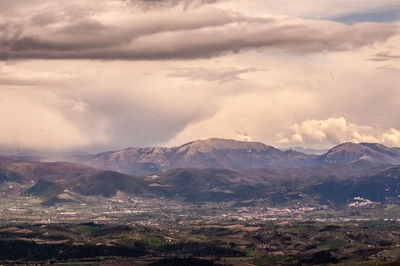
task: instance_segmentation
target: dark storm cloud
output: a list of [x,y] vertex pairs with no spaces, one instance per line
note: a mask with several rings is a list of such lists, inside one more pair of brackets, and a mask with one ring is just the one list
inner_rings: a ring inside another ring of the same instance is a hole
[[[55,31],[51,28],[43,27],[43,31],[38,34],[30,34],[26,30],[24,35],[18,39],[20,35],[10,36],[8,29],[4,26],[0,28],[0,34],[3,33],[3,37],[1,41],[2,46],[7,45],[8,49],[3,49],[0,54],[5,58],[10,56],[13,58],[39,58],[59,59],[66,58],[77,59],[81,58],[106,59],[130,59],[139,57],[129,50],[136,50],[129,45],[136,39],[145,36],[150,36],[154,34],[161,33],[179,31],[191,31],[204,28],[213,27],[220,27],[232,23],[239,23],[248,20],[240,15],[230,13],[226,11],[213,9],[191,14],[185,13],[179,16],[177,14],[161,16],[156,16],[133,19],[126,21],[120,25],[105,25],[98,21],[86,19],[68,23],[62,27],[57,27]],[[206,14],[208,19],[202,19]],[[198,15],[198,17],[192,15]]]
[[[68,6],[64,8],[48,7],[38,8],[39,12],[30,18],[31,25],[25,27],[22,34],[22,26],[15,22],[3,25],[12,25],[0,27],[0,56],[3,60],[16,59],[89,59],[112,60],[159,60],[209,58],[231,53],[237,53],[243,50],[257,49],[262,48],[283,50],[296,53],[350,50],[384,40],[398,33],[398,26],[378,23],[363,23],[347,26],[337,22],[296,20],[291,21],[268,18],[249,17],[238,13],[209,6],[186,11],[172,10],[161,12],[136,13],[134,8],[120,17],[118,15],[121,9],[112,9],[109,18],[105,19],[101,15],[106,5],[88,11],[84,4]],[[163,1],[144,0],[140,1],[129,1],[130,4],[146,4],[160,6],[176,6],[184,3],[189,6],[200,6],[216,2],[216,0],[190,1],[169,0]]]
[[222,20],[217,27],[207,26],[199,17],[199,21],[191,20],[192,24],[172,22],[168,21],[161,25],[135,25],[127,29],[103,30],[103,27],[91,25],[92,29],[91,34],[73,33],[71,26],[66,27],[69,37],[62,34],[51,36],[25,36],[15,42],[10,50],[4,51],[9,58],[20,59],[69,59],[152,60],[209,58],[232,52],[236,53],[245,50],[263,48],[280,49],[299,53],[349,50],[368,45],[378,41],[383,41],[398,33],[398,28],[393,25],[370,23],[363,23],[350,26],[329,23],[329,31],[320,23],[313,23],[294,25],[280,25],[279,21],[259,22],[242,22],[242,25],[230,24],[232,17],[227,17],[227,20]]

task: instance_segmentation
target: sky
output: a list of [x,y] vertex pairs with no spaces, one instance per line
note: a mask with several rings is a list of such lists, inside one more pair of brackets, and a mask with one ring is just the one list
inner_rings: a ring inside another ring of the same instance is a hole
[[175,146],[198,139],[214,137],[261,142],[279,147],[299,146],[317,148],[325,148],[344,142],[377,142],[389,146],[400,146],[400,2],[396,0],[246,0],[58,0],[1,0],[0,6],[0,148],[14,149],[102,151],[137,146]]

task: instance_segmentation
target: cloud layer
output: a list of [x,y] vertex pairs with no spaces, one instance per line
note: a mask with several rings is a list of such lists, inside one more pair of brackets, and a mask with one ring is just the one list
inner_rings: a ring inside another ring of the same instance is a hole
[[399,24],[394,17],[384,23],[375,23],[376,17],[398,7],[397,0],[374,1],[316,0],[293,1],[261,0],[238,1],[198,0],[189,1],[173,0],[160,1],[150,0],[49,1],[23,0],[18,1],[0,0],[0,121],[4,126],[0,131],[0,147],[99,151],[130,146],[165,145],[176,145],[199,138],[216,137],[261,141],[272,145],[285,146],[297,145],[327,147],[342,141],[367,141],[399,146],[400,114],[397,109],[400,98],[400,45]]

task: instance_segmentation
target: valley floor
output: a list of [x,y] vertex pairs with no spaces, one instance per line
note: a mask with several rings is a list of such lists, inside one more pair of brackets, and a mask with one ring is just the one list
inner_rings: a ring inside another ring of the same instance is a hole
[[376,221],[342,222],[333,223],[280,221],[257,223],[222,222],[216,223],[202,221],[190,223],[177,222],[155,226],[116,224],[111,225],[90,223],[34,224],[11,225],[0,227],[0,263],[34,263],[68,265],[307,265],[328,264],[351,265],[393,265],[400,260],[400,222],[377,220]]
[[99,197],[86,197],[84,203],[74,202],[58,203],[53,206],[44,206],[42,199],[31,196],[22,196],[21,192],[30,185],[9,184],[1,187],[0,195],[0,264],[17,264],[102,265],[297,265],[326,264],[353,265],[376,265],[400,262],[400,204],[383,204],[360,200],[339,208],[301,203],[295,204],[290,207],[283,205],[270,206],[264,199],[246,201],[203,203],[192,203],[163,199],[135,197],[121,193],[109,198]]
[[30,196],[21,196],[22,192],[30,185],[15,184],[0,187],[0,224],[16,224],[27,223],[31,224],[52,223],[82,223],[89,222],[107,224],[131,223],[145,225],[158,225],[164,223],[187,222],[213,222],[217,223],[224,222],[248,222],[252,223],[273,221],[277,220],[300,221],[333,222],[380,220],[400,220],[400,204],[384,204],[367,201],[362,201],[339,207],[326,206],[317,204],[309,204],[301,202],[289,205],[277,205],[271,206],[267,199],[242,201],[193,203],[159,198],[149,198],[135,197],[121,193],[111,198],[106,198],[99,196],[85,197],[83,203],[75,202],[58,203],[52,206],[44,206],[41,198]]

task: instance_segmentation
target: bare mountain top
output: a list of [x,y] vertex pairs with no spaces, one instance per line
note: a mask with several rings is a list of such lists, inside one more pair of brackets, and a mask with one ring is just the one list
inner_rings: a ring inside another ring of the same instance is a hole
[[266,145],[260,142],[252,142],[238,141],[229,139],[213,138],[202,140],[197,140],[183,145],[178,148],[178,152],[189,152],[187,151],[194,152],[194,151],[201,152],[210,152],[214,150],[249,150],[262,151],[264,150],[279,151],[279,150],[271,146]]
[[381,144],[371,143],[363,143],[357,144],[348,142],[339,145],[333,148],[319,158],[320,163],[350,163],[355,162],[361,160],[367,160],[376,163],[396,164],[400,164],[400,153],[398,149],[394,148],[390,148],[385,146]]

